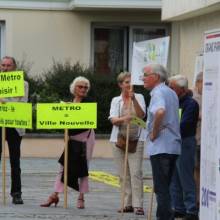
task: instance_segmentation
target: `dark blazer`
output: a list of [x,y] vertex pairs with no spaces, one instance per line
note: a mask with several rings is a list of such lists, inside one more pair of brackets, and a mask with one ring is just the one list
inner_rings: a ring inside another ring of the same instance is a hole
[[196,131],[199,113],[199,106],[197,102],[189,95],[187,94],[179,100],[180,107],[182,110],[182,114],[180,122],[180,127],[181,137],[184,138],[194,136],[196,135]]

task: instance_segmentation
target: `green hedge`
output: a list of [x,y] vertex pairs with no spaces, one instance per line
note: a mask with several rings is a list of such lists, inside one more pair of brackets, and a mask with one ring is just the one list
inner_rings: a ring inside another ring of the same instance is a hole
[[[29,93],[29,102],[33,103],[33,129],[26,132],[39,132],[43,133],[54,132],[64,132],[59,130],[36,130],[35,123],[35,116],[36,118],[35,109],[35,103],[50,103],[64,101],[70,101],[72,97],[69,91],[69,86],[75,77],[80,76],[84,76],[90,80],[91,84],[91,89],[87,95],[97,102],[98,106],[98,126],[95,133],[109,134],[112,126],[108,119],[109,112],[111,100],[113,97],[119,95],[120,91],[117,85],[116,80],[116,76],[110,76],[102,75],[94,73],[92,69],[83,66],[78,63],[72,65],[68,62],[62,63],[57,62],[53,62],[52,66],[49,70],[44,72],[41,77],[33,78],[27,74],[25,75],[26,79],[29,83],[30,90]],[[136,87],[135,90],[145,95],[146,101],[149,100],[147,92],[141,87]]]

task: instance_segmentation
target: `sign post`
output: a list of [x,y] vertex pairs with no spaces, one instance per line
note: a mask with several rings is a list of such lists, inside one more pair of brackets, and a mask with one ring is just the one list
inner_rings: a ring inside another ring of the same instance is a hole
[[219,170],[220,162],[220,143],[219,130],[220,120],[219,116],[220,104],[219,98],[220,94],[220,49],[220,30],[213,30],[205,33],[204,46],[204,65],[203,88],[202,118],[202,125],[201,148],[201,165],[200,200],[200,220],[220,220],[220,213],[219,215],[220,208],[220,194],[219,190],[220,178],[220,168]]
[[143,74],[143,68],[149,64],[160,64],[166,67],[167,65],[168,58],[169,44],[169,37],[163,37],[165,38],[160,38],[138,42],[134,42],[133,47],[132,63],[131,72],[131,81],[133,85],[143,85],[143,80],[142,82]]
[[6,164],[5,149],[5,145],[6,131],[5,127],[2,127],[2,193],[3,205],[6,205]]
[[67,196],[68,188],[67,190],[68,176],[68,129],[65,129],[64,132],[64,140],[65,144],[64,149],[65,154],[64,155],[64,208],[67,208],[68,205],[67,200]]
[[0,72],[0,96],[1,98],[16,97],[20,97],[24,96],[24,75],[22,71],[15,71],[13,72]]
[[193,87],[195,87],[196,79],[197,75],[201,72],[203,72],[203,66],[204,64],[203,59],[203,55],[201,52],[200,54],[196,56],[195,62],[194,75],[193,83]]
[[8,103],[0,104],[0,127],[19,128],[27,128],[31,129],[32,127],[32,104],[28,103],[18,102],[6,102]]
[[67,198],[67,194],[68,172],[68,129],[73,129],[84,128],[91,129],[97,127],[97,103],[53,103],[55,104],[49,103],[38,103],[37,106],[37,129],[64,129],[64,140],[65,144],[64,149],[64,202],[64,208],[68,207]]
[[2,127],[2,185],[3,203],[5,206],[6,202],[6,158],[5,151],[6,127],[15,128],[32,128],[32,105],[27,103],[19,103],[7,102],[9,103],[0,104],[0,127]]
[[67,129],[90,128],[96,128],[97,126],[97,114],[96,116],[97,108],[97,104],[95,103],[42,103],[38,103],[37,106],[37,129]]
[[[24,96],[24,76],[22,71],[16,71],[14,72],[1,72],[0,75],[0,98],[4,98],[15,97]],[[2,127],[2,184],[3,204],[6,205],[6,166],[5,147],[6,131],[5,127],[9,127],[7,126],[6,125],[6,121],[2,124],[2,120],[5,120],[0,117],[1,119],[1,123],[0,123]],[[2,112],[3,106],[1,106],[1,110],[0,111],[2,117]],[[6,119],[7,121],[7,112],[6,114]]]

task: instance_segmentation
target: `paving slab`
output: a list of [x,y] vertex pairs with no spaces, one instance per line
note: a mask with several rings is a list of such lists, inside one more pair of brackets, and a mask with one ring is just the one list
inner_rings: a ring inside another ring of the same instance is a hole
[[[2,192],[0,195],[0,219],[9,220],[9,219],[18,220],[24,219],[27,220],[38,219],[59,220],[57,219],[66,220],[72,219],[77,220],[118,220],[123,219],[130,220],[147,219],[147,216],[137,216],[132,213],[122,216],[116,212],[120,205],[120,194],[119,189],[102,183],[90,180],[90,191],[85,198],[85,205],[86,207],[83,211],[76,208],[77,193],[70,189],[68,195],[68,209],[63,209],[63,195],[60,196],[60,201],[57,207],[43,208],[39,206],[42,202],[46,200],[48,196],[53,190],[53,185],[57,171],[59,167],[57,159],[41,158],[22,158],[21,166],[22,168],[22,185],[24,205],[15,205],[11,204],[11,199],[9,195],[10,179],[9,174],[9,165],[7,161],[7,205],[3,206],[1,201],[2,199]],[[114,161],[111,159],[92,159],[90,166],[90,170],[102,171],[111,173],[111,174],[116,175],[116,169],[114,165]],[[148,177],[151,176],[151,172],[150,165],[148,160],[144,160],[144,177]],[[144,193],[144,208],[146,212],[149,206],[150,193]],[[152,186],[152,180],[148,179],[144,179],[144,184]],[[155,215],[155,203],[154,203],[152,220],[156,220]]]

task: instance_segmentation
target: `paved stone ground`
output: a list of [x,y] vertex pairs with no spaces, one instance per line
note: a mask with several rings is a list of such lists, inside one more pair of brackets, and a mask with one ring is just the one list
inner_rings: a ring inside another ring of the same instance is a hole
[[[86,196],[86,209],[82,210],[77,210],[76,205],[77,193],[69,190],[68,199],[68,209],[63,209],[63,196],[62,196],[57,208],[53,207],[47,208],[42,208],[38,205],[46,200],[48,196],[53,190],[53,185],[57,170],[58,170],[58,165],[55,159],[43,159],[31,158],[29,159],[22,159],[22,180],[24,205],[12,205],[10,196],[9,195],[9,185],[10,183],[9,176],[7,175],[7,205],[3,207],[1,200],[0,202],[0,219],[8,220],[11,219],[15,220],[28,219],[26,220],[41,219],[56,220],[60,219],[65,220],[73,219],[78,220],[117,220],[124,219],[128,220],[147,219],[147,216],[142,217],[136,216],[133,214],[124,214],[123,217],[115,211],[120,207],[120,195],[118,189],[102,183],[95,182],[90,180],[90,192]],[[90,165],[90,170],[105,171],[116,175],[116,170],[112,159],[94,159]],[[144,164],[144,177],[151,176],[151,171],[149,161],[145,159]],[[150,193],[144,193],[144,208],[146,212],[149,206]],[[152,185],[152,180],[145,180],[143,184]],[[155,220],[155,205],[154,203],[153,216],[152,220]],[[7,164],[7,174],[9,169],[9,164]],[[0,195],[0,200],[2,199],[2,195]]]

